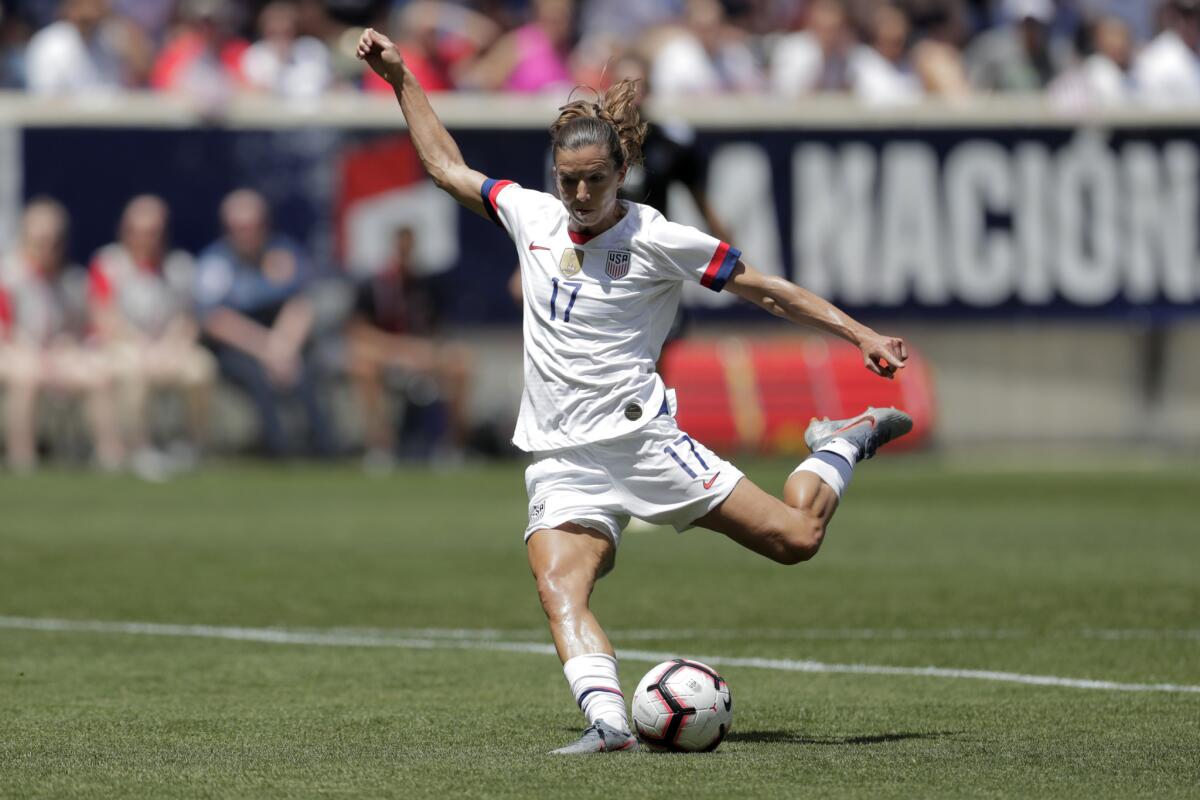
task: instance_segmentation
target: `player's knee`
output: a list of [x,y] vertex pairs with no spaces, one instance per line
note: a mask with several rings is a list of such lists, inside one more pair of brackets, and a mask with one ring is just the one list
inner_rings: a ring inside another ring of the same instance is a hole
[[804,562],[813,558],[819,550],[825,534],[825,525],[822,521],[803,514],[794,514],[779,539],[779,550],[776,560],[783,564],[792,565]]
[[564,565],[548,565],[540,570],[535,576],[536,586],[541,603],[547,615],[551,620],[569,613],[572,609],[581,604],[586,605],[588,591],[584,577],[577,569]]

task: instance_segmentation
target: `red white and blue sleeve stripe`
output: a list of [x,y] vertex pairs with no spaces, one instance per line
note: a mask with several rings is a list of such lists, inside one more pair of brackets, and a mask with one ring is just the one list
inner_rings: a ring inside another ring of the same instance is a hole
[[701,285],[716,292],[721,291],[742,254],[740,250],[722,241],[718,245],[703,274],[700,281]]
[[504,227],[499,216],[498,209],[496,204],[499,193],[507,186],[512,185],[513,181],[505,180],[497,180],[488,178],[481,185],[481,197],[483,205],[488,215],[496,225]]

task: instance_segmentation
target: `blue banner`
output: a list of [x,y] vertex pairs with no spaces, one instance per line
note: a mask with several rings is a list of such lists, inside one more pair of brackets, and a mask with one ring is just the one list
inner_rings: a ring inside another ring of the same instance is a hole
[[[1200,132],[1190,127],[1112,128],[1031,127],[1016,129],[965,128],[700,131],[696,140],[708,159],[708,197],[748,262],[765,271],[783,275],[856,312],[872,315],[1130,315],[1156,319],[1196,311],[1200,297],[1197,227],[1200,222]],[[367,274],[380,263],[398,226],[414,230],[421,269],[441,277],[450,320],[471,323],[510,321],[518,316],[504,288],[517,259],[502,229],[458,208],[425,180],[403,133],[314,130],[138,129],[29,128],[22,132],[22,196],[51,195],[65,203],[73,215],[71,254],[80,262],[112,238],[123,204],[136,193],[156,192],[172,205],[175,244],[195,252],[220,235],[216,209],[223,194],[242,185],[262,190],[273,207],[277,227],[304,242],[329,273]],[[545,187],[547,134],[539,130],[467,130],[454,133],[469,164],[487,175]],[[744,313],[734,303],[696,293],[702,314],[720,317]],[[700,218],[682,190],[672,199],[671,216],[687,223]]]

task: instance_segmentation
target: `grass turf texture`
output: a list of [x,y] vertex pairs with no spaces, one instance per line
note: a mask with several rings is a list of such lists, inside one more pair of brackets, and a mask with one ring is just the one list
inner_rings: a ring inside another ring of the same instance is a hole
[[[0,630],[0,796],[492,797],[973,796],[1194,797],[1200,782],[1200,695],[1124,693],[920,677],[788,673],[743,667],[723,669],[735,696],[735,730],[716,754],[553,759],[545,751],[572,740],[582,725],[553,656],[523,653],[284,645],[202,639]],[[926,461],[883,458],[862,468],[817,560],[795,568],[775,566],[708,532],[628,534],[615,572],[598,586],[593,605],[620,647],[707,654],[997,670],[1132,682],[1200,684],[1200,592],[1196,470],[1070,473],[956,472]],[[0,482],[0,615],[31,617],[300,628],[496,628],[504,640],[548,642],[519,539],[525,508],[521,472],[513,466],[440,474],[413,471],[376,481],[345,470],[217,468],[162,487],[71,473]],[[776,491],[791,464],[744,464],[752,478]],[[650,664],[626,660],[621,669],[627,692]],[[1104,638],[1116,629],[1138,629],[1137,637]],[[620,635],[633,629],[662,629],[662,634]]]

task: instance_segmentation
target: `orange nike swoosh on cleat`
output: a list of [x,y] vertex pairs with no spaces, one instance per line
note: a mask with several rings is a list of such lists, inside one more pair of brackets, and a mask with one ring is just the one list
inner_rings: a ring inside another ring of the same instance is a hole
[[843,432],[865,421],[869,421],[872,428],[875,428],[877,424],[876,418],[872,415],[867,415],[854,421],[833,432],[834,434]]
[[711,489],[720,474],[719,472],[712,476],[709,480],[703,482],[703,486],[705,490]]

